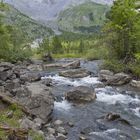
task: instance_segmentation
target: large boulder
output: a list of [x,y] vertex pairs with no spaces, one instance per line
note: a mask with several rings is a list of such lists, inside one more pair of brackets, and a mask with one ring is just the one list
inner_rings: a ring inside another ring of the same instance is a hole
[[20,80],[26,82],[33,82],[41,80],[41,77],[40,73],[35,73],[31,72],[33,73],[26,73],[20,76]]
[[54,103],[54,99],[52,94],[51,93],[47,88],[46,90],[46,86],[39,83],[30,83],[27,87],[29,91],[30,93],[31,91],[31,97],[27,99],[27,101],[22,102],[29,110],[32,115],[37,117],[38,118],[42,119],[44,122],[45,123],[49,120],[51,119],[51,115],[53,110]]
[[114,73],[108,70],[101,70],[99,73],[99,80],[103,82],[105,82],[110,79],[111,79],[114,74]]
[[0,73],[0,80],[5,81],[8,79],[8,72],[7,71],[3,71],[1,72]]
[[14,65],[8,62],[1,62],[0,65],[0,72],[5,71],[11,70],[14,66]]
[[21,86],[20,81],[19,79],[13,79],[15,80],[10,80],[10,81],[5,83],[5,90],[11,92],[15,89],[19,88]]
[[76,61],[71,62],[64,65],[63,64],[63,68],[76,69],[80,67],[80,60],[76,60]]
[[131,80],[131,76],[127,75],[129,74],[121,73],[113,74],[113,72],[106,70],[102,70],[101,72],[100,70],[99,76],[99,80],[106,83],[107,85],[118,86],[126,84],[130,82]]
[[59,74],[60,76],[72,78],[82,78],[90,75],[90,74],[87,70],[83,69],[75,69],[71,70],[61,71]]
[[91,88],[83,86],[78,86],[80,87],[76,87],[70,91],[69,91],[65,94],[65,98],[70,101],[81,103],[84,102],[90,102],[95,100],[96,99],[96,95],[94,90]]
[[131,86],[136,88],[140,88],[140,81],[134,80],[132,80],[130,84],[131,84]]

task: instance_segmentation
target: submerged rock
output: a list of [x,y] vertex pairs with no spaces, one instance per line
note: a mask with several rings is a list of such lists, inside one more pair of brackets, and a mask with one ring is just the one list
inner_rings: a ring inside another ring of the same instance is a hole
[[96,99],[96,95],[94,90],[91,88],[83,86],[78,86],[80,87],[75,87],[74,89],[66,93],[65,96],[67,100],[80,103],[85,102],[90,102],[95,100]]
[[118,114],[108,113],[104,118],[105,120],[110,121],[114,121],[121,118],[122,117]]
[[68,70],[60,72],[59,75],[64,77],[75,78],[82,78],[90,75],[90,74],[87,70],[83,69],[74,69],[72,70]]
[[130,125],[128,126],[132,125],[126,120],[122,118],[121,117],[119,114],[112,113],[108,113],[104,118],[105,120],[110,121],[116,121],[121,123],[125,125]]

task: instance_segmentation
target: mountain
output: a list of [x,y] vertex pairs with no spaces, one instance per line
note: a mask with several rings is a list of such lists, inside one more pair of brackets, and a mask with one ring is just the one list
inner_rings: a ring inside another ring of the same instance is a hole
[[[60,12],[64,10],[68,7],[72,5],[78,5],[82,3],[88,2],[89,0],[5,0],[5,2],[6,2],[13,5],[16,8],[22,12],[36,20],[42,21],[43,22],[47,22],[47,21],[55,19],[59,14]],[[113,0],[90,0],[91,1],[98,3],[105,4],[111,4]]]
[[53,31],[49,28],[48,28],[45,26],[39,23],[33,19],[32,19],[19,11],[19,10],[16,9],[12,6],[8,4],[7,3],[7,8],[3,10],[4,9],[0,9],[0,13],[1,11],[4,15],[4,17],[3,22],[8,25],[13,25],[23,33],[24,33],[25,36],[28,36],[28,39],[32,40],[53,34]]
[[110,7],[106,5],[98,4],[94,2],[87,2],[67,9],[61,12],[60,13],[57,21],[59,26],[60,30],[71,31],[87,32],[88,33],[93,32],[97,32],[99,31],[101,26],[103,25],[106,20],[106,13],[109,11]]
[[[113,0],[4,0],[5,2],[10,4],[14,6],[14,7],[35,20],[41,22],[39,23],[44,24],[46,25],[55,31],[61,30],[72,31],[76,30],[77,31],[85,31],[89,30],[96,31],[96,28],[100,28],[100,27],[103,23],[105,19],[105,13],[110,5],[112,4]],[[67,20],[67,15],[70,15],[68,21],[64,21]],[[83,28],[83,24],[87,24],[85,28],[85,25]],[[76,16],[80,16],[81,20]],[[73,16],[77,18],[74,20]],[[94,20],[90,18],[93,18],[94,15]],[[92,3],[91,5],[89,4]],[[82,21],[81,23],[79,22]]]

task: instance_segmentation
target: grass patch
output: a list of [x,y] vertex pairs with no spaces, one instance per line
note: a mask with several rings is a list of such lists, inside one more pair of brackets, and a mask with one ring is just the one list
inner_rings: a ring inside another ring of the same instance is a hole
[[[0,124],[1,126],[5,126],[9,127],[18,128],[20,126],[19,121],[23,116],[24,115],[23,113],[17,105],[13,104],[14,105],[9,106],[6,108],[2,110],[0,110]],[[7,140],[7,135],[5,131],[1,130],[0,131],[0,139],[5,140]],[[13,111],[13,115],[10,119],[7,114],[9,113],[7,112],[10,112]]]
[[32,138],[32,140],[44,140],[44,136],[43,135],[38,133],[34,131],[30,131],[29,134]]
[[79,53],[75,54],[77,53],[65,53],[63,54],[53,54],[53,57],[56,58],[82,58],[83,56],[83,54],[77,54]]

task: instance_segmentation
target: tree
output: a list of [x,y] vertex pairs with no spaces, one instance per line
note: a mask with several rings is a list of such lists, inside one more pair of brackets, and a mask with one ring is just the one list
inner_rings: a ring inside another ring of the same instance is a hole
[[130,61],[130,60],[134,58],[134,54],[138,51],[139,46],[138,42],[140,34],[140,19],[138,13],[135,9],[135,0],[118,0],[114,1],[114,4],[111,9],[109,16],[109,21],[106,25],[104,29],[106,37],[106,42],[107,44],[110,48],[111,53],[111,57],[114,57],[121,60],[124,60],[125,63]]
[[43,39],[44,40],[40,43],[38,51],[43,57],[46,53],[51,54],[52,52],[52,48],[53,50],[52,45],[52,40],[48,38],[47,38]]
[[[29,58],[31,54],[31,50],[29,46],[26,45],[26,43],[27,43],[25,38],[19,29],[18,31],[17,28],[12,26],[9,26],[5,25],[3,21],[4,15],[3,16],[1,11],[0,18],[0,60],[9,61],[15,62],[19,60],[29,59],[27,58]],[[2,2],[0,2],[0,10],[8,10],[8,6],[6,5]]]
[[60,39],[56,36],[54,36],[52,40],[53,52],[55,54],[62,53],[63,52],[62,45]]

